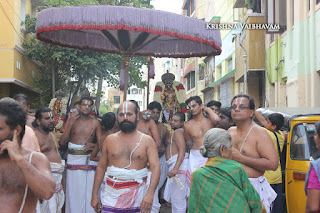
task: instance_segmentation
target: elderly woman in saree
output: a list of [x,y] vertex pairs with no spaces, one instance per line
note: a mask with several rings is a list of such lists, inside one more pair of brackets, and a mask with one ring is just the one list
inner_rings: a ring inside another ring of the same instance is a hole
[[209,158],[205,166],[192,173],[191,188],[188,207],[188,212],[192,213],[203,212],[266,212],[258,194],[250,182],[246,173],[241,164],[235,161],[231,160],[233,144],[231,140],[231,136],[228,131],[218,128],[213,128],[206,133],[203,139],[203,145],[200,149],[200,153],[205,157]]

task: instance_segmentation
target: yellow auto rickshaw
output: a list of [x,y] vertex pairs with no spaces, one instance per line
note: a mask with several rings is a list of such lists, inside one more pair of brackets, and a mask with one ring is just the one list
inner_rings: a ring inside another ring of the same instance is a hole
[[310,162],[320,157],[320,152],[316,147],[314,140],[315,124],[320,118],[320,108],[269,108],[265,109],[258,109],[259,112],[266,117],[273,112],[277,112],[283,114],[285,118],[284,130],[287,131],[287,136],[285,178],[285,186],[286,208],[288,213],[298,213],[305,212],[306,202],[306,196],[304,190],[305,178],[308,171]]

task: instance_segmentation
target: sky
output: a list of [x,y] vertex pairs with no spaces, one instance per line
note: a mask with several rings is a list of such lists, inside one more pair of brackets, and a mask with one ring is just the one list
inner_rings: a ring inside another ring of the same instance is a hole
[[181,14],[182,10],[181,10],[183,2],[183,0],[151,0],[151,4],[156,8],[154,9],[160,10],[167,11],[179,14]]

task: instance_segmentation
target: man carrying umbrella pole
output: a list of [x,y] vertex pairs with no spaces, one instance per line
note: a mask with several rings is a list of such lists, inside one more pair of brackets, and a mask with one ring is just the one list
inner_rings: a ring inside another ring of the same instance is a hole
[[[120,131],[107,137],[103,143],[99,164],[97,166],[92,194],[91,204],[97,213],[102,210],[102,212],[151,212],[154,193],[158,183],[160,174],[160,168],[156,145],[152,138],[136,129],[138,118],[138,108],[133,102],[123,102],[118,109],[117,118],[119,125]],[[104,177],[106,177],[106,183],[101,208],[98,192]],[[148,171],[146,167],[149,161],[152,173],[149,187],[147,184]]]

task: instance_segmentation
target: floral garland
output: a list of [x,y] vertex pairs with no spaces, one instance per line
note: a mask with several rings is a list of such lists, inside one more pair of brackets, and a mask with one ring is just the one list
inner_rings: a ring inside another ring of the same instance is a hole
[[[61,109],[61,115],[66,115],[67,111],[67,106],[68,98],[65,97],[61,99],[62,106]],[[54,106],[54,105],[57,99],[58,98],[55,98],[51,99],[51,100],[49,104],[49,107],[52,111]]]

